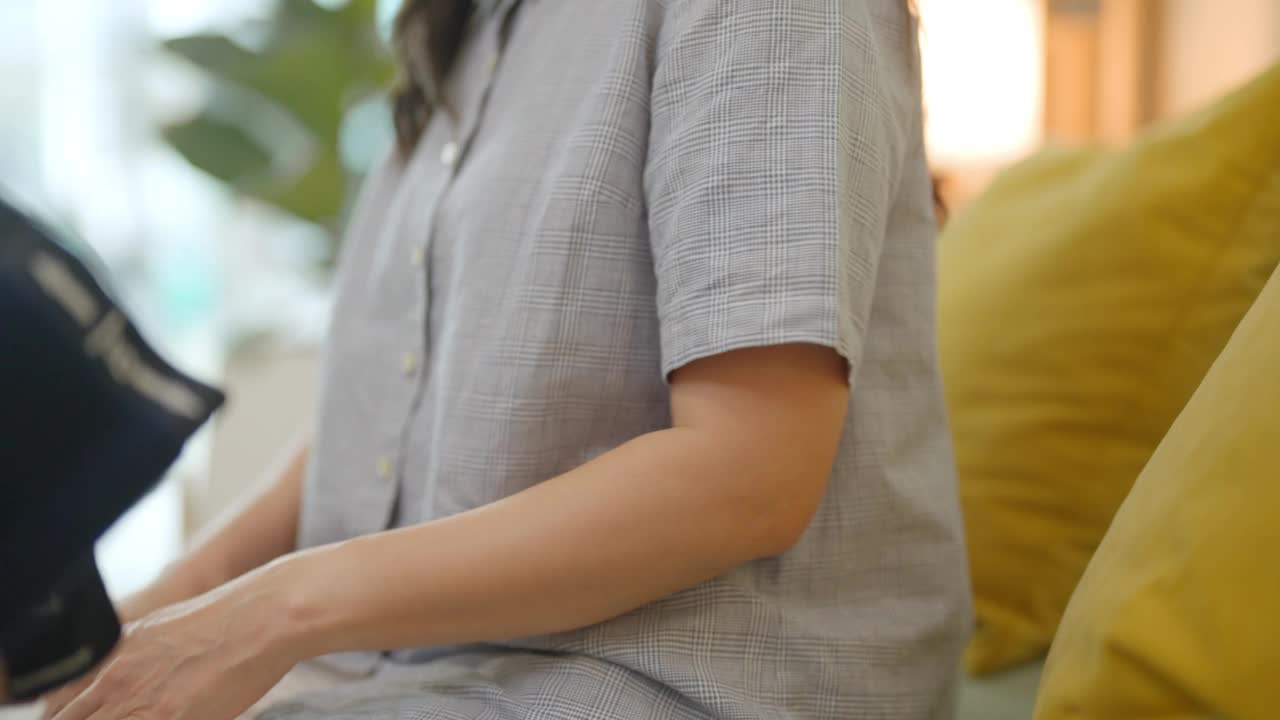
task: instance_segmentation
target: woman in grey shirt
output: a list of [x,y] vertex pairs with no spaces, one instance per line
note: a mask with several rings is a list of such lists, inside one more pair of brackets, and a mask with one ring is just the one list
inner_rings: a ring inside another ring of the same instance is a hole
[[322,408],[309,449],[238,514],[126,607],[139,621],[95,683],[54,699],[64,720],[133,718],[227,720],[254,704],[298,662],[318,657],[358,679],[272,707],[263,718],[944,718],[970,614],[961,529],[934,346],[933,211],[923,150],[916,22],[902,0],[408,0],[397,27],[405,81],[395,101],[399,147],[368,182],[347,239],[324,374]]

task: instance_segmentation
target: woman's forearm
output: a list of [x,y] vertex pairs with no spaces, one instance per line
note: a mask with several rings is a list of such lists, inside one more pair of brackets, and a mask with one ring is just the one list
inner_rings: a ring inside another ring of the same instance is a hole
[[818,346],[798,344],[736,351],[693,362],[673,374],[671,388],[672,427],[637,438],[573,470],[491,504],[450,517],[290,555],[239,580],[226,596],[239,615],[228,626],[269,628],[271,652],[299,659],[332,652],[431,646],[526,637],[582,627],[611,618],[725,572],[745,562],[785,551],[801,536],[822,499],[843,429],[848,405],[847,365],[835,352]]
[[125,603],[122,610],[129,620],[151,611],[201,594],[294,550],[303,478],[309,453],[303,444],[295,451],[281,470],[269,477],[260,490],[210,526],[184,556],[168,568],[154,584]]
[[786,482],[793,469],[755,465],[752,454],[691,430],[673,429],[644,436],[578,469],[492,505],[437,522],[358,539],[292,556],[265,572],[262,580],[290,597],[287,620],[300,658],[337,651],[424,646],[530,636],[575,628],[602,621],[712,577],[751,559],[781,552],[794,541],[817,502],[813,493],[793,485],[794,509],[752,475],[770,473]]
[[[86,691],[76,693],[63,711],[67,717],[86,717],[105,707],[112,718],[131,709],[203,707],[209,717],[234,715],[258,698],[299,660],[332,652],[430,646],[520,638],[581,627],[611,618],[722,573],[746,561],[783,552],[800,538],[824,495],[843,429],[849,400],[846,363],[838,354],[821,346],[799,344],[737,350],[689,363],[671,375],[671,428],[637,438],[569,472],[482,507],[450,517],[288,555],[178,605],[151,614],[130,627],[114,658]],[[278,528],[269,533],[259,521],[278,516],[279,507],[294,506],[287,525],[293,530],[297,499],[296,487],[270,490],[197,552],[227,574],[266,557],[261,548],[293,545]],[[239,528],[259,541],[243,545],[233,537]],[[300,481],[302,462],[296,462],[292,480]]]

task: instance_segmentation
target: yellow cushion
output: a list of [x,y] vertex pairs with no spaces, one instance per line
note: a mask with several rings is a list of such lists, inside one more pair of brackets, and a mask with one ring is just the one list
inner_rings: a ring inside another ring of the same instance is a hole
[[1280,426],[1280,275],[1277,271],[1135,483],[1070,602],[1048,660],[1036,708],[1039,720],[1211,717],[1268,720],[1280,716]]
[[1001,175],[985,195],[951,221],[940,243],[940,349],[952,418],[979,623],[966,658],[967,668],[982,674],[1044,654],[1077,581],[1134,480],[1280,259],[1280,74],[1279,66],[1205,111],[1147,135],[1123,151],[1049,150]]

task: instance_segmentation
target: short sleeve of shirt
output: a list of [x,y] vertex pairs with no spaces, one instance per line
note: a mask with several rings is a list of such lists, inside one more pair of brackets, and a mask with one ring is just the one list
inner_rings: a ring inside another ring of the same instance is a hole
[[853,373],[859,362],[905,131],[894,124],[869,23],[867,3],[826,0],[682,0],[666,4],[655,52],[649,151],[645,173],[651,244],[657,281],[663,369],[666,374],[696,359],[740,348],[806,341],[830,347],[845,356]]

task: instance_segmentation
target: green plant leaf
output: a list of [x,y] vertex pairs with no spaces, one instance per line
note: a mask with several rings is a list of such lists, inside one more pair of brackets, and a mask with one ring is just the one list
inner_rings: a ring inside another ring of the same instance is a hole
[[232,78],[244,72],[246,68],[261,60],[260,56],[230,40],[226,36],[201,34],[166,40],[163,45],[166,50],[215,75]]
[[268,152],[258,145],[238,127],[214,119],[206,115],[201,115],[179,125],[169,127],[163,131],[166,139],[187,161],[225,183],[241,189],[260,183],[271,167],[271,158]]
[[[247,48],[222,35],[201,34],[166,41],[165,48],[209,74],[218,90],[198,118],[166,130],[164,135],[191,163],[246,194],[313,222],[330,225],[340,216],[350,177],[340,161],[339,149],[345,116],[353,105],[389,83],[395,68],[376,32],[377,0],[354,0],[335,8],[324,7],[311,0],[279,0],[263,45]],[[299,158],[282,156],[288,148],[312,148],[299,173],[281,176],[280,168],[297,168]],[[264,114],[274,114],[278,108],[297,123],[264,122]],[[296,142],[280,133],[299,133]]]
[[248,194],[292,214],[315,223],[332,227],[340,217],[349,179],[334,149],[325,147],[316,157],[306,172],[286,183],[250,190]]
[[355,0],[336,10],[326,9],[309,0],[285,0],[278,5],[269,40],[259,53],[251,51],[222,36],[198,35],[168,40],[165,47],[216,77],[227,80],[280,104],[323,142],[336,143],[346,103],[388,83],[395,70],[376,36],[375,19],[376,3],[365,0]]
[[343,112],[341,95],[349,81],[332,44],[298,42],[257,56],[242,50],[232,50],[235,46],[229,41],[202,36],[171,40],[166,45],[219,79],[249,90],[281,106],[293,115],[297,121],[323,141],[335,140]]

